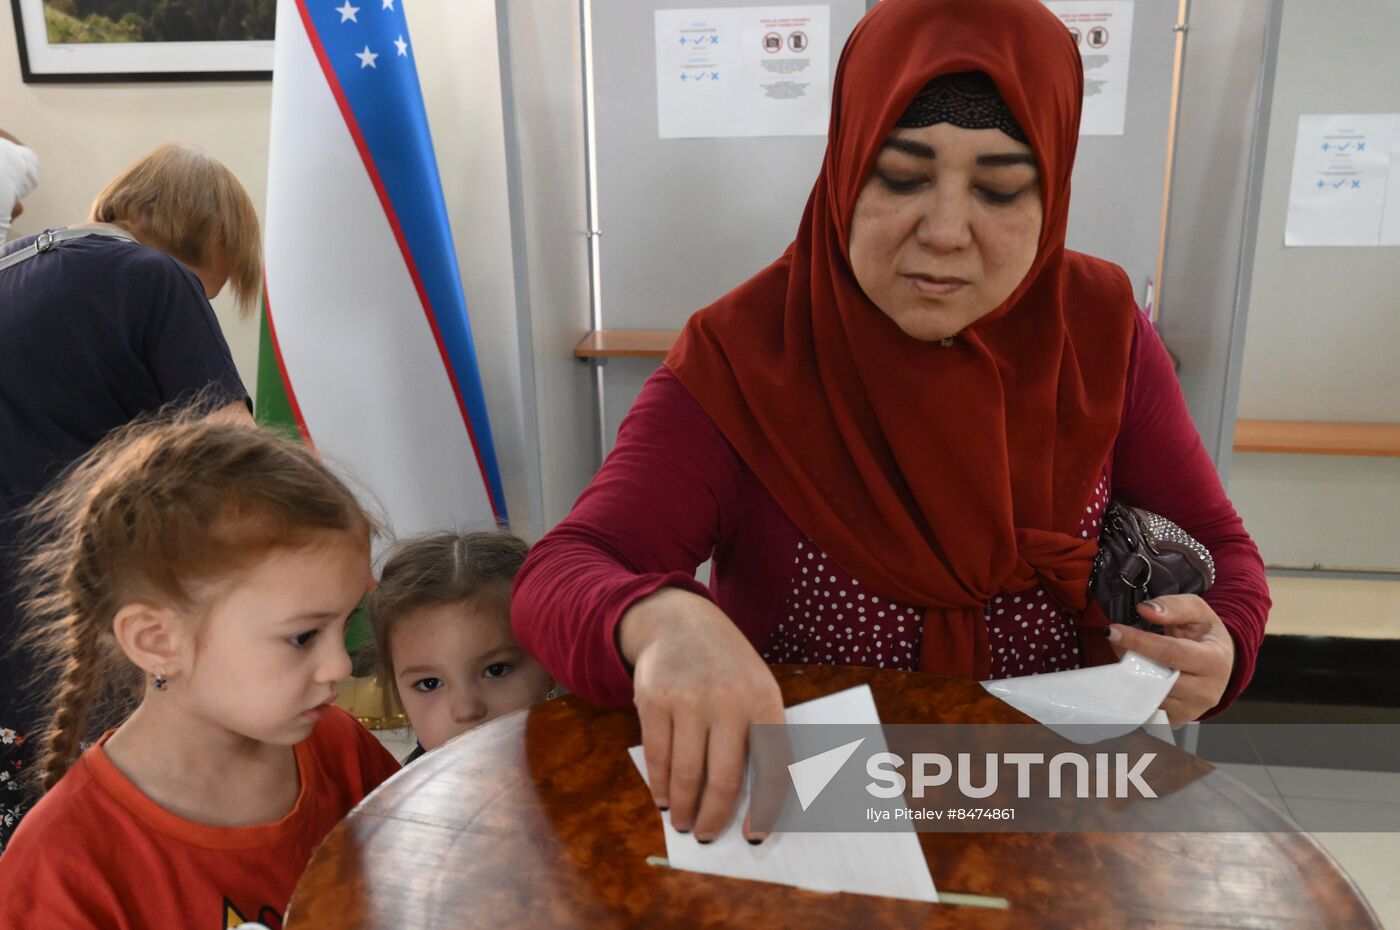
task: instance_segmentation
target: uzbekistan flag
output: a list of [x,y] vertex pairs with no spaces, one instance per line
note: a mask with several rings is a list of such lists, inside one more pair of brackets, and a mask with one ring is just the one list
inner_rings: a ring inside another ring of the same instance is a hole
[[507,518],[461,282],[401,0],[278,0],[265,244],[265,308],[258,382],[258,420],[294,424],[331,464],[344,467],[400,535]]

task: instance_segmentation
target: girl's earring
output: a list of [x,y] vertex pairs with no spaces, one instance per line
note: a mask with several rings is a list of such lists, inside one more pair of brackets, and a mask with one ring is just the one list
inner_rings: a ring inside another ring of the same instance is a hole
[[153,686],[155,691],[163,691],[167,688],[168,681],[166,677],[163,673],[156,673],[153,677]]
[[557,683],[552,685],[546,694],[544,700],[548,701],[560,696],[565,693]]

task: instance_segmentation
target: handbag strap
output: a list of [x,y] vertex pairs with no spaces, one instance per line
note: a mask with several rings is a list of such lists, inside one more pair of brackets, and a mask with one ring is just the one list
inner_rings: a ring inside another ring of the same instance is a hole
[[122,230],[109,227],[85,227],[81,228],[63,228],[48,230],[40,233],[31,245],[0,258],[0,272],[53,249],[62,243],[94,235],[98,235],[118,240],[137,243],[136,237]]

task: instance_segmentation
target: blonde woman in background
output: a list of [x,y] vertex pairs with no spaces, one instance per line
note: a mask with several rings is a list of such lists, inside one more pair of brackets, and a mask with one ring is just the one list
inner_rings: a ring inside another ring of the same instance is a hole
[[33,695],[44,690],[27,687],[32,662],[12,646],[19,632],[15,572],[19,512],[67,467],[112,431],[148,411],[201,397],[224,416],[247,419],[250,403],[209,301],[230,283],[244,313],[252,312],[259,292],[261,261],[260,234],[254,207],[242,185],[224,165],[191,145],[164,144],[114,178],[98,196],[87,221],[0,246],[0,449],[0,609],[0,851],[25,808],[16,782],[31,748],[25,744],[45,709]]

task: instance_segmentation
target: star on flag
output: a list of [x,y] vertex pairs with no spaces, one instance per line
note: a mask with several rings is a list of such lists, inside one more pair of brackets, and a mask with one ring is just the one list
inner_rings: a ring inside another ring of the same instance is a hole
[[362,69],[366,67],[377,68],[375,61],[379,55],[370,51],[368,45],[366,45],[361,53],[355,53],[356,57],[360,59]]
[[393,43],[397,49],[397,54],[402,57],[407,57],[407,44],[402,35],[400,34],[398,38]]
[[352,6],[349,0],[344,0],[343,6],[334,9],[341,14],[341,23],[352,21],[358,23],[357,14],[360,8]]

